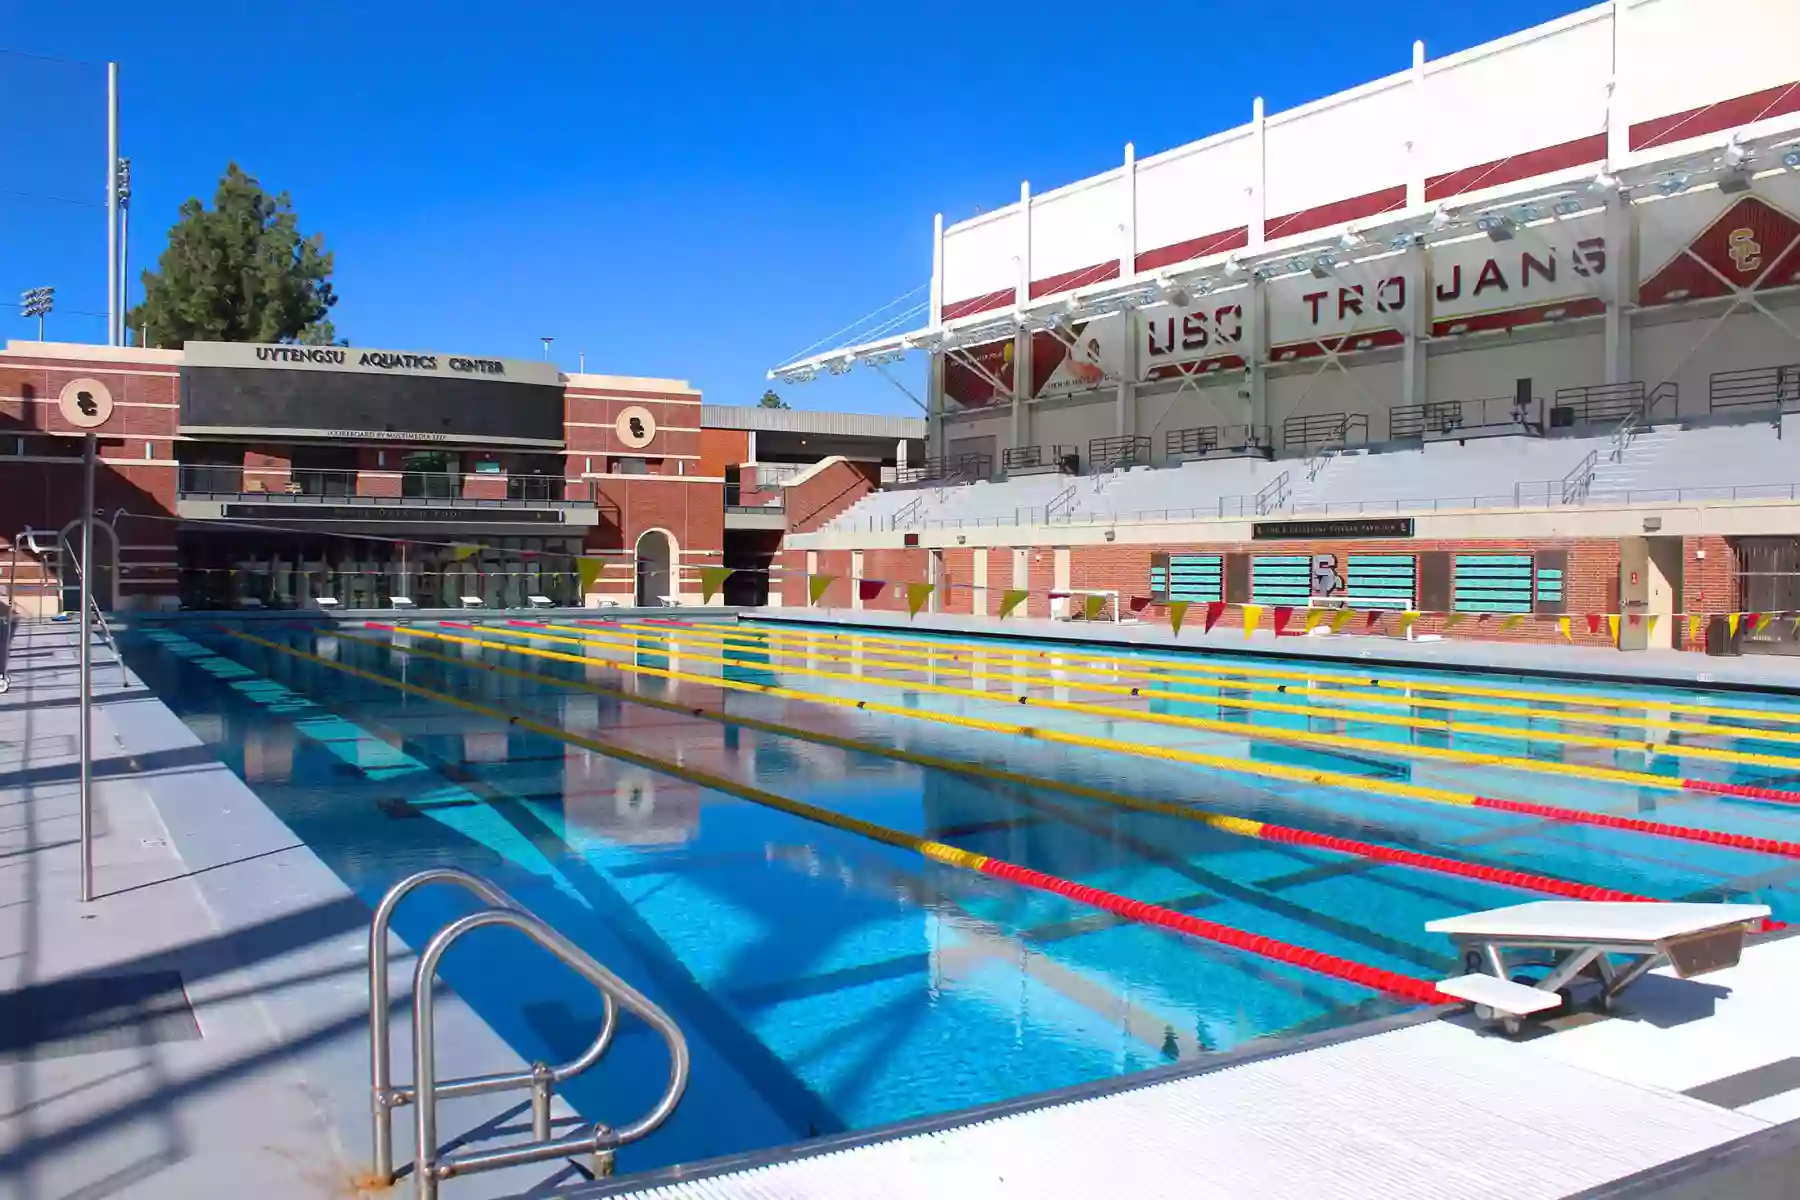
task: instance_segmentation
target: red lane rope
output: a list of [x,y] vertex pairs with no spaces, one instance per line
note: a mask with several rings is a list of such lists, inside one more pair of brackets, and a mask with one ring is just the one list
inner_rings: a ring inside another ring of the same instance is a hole
[[1725,796],[1745,798],[1782,804],[1800,805],[1800,793],[1790,791],[1746,785],[1683,778],[1684,789]]
[[1800,843],[1643,820],[1639,819],[1487,797],[1476,796],[1473,803],[1477,807],[1536,816],[1551,819],[1642,832],[1667,837],[1800,858]]
[[1142,901],[1134,900],[990,857],[982,861],[978,869],[987,874],[1042,891],[1060,895],[1131,920],[1198,937],[1420,1003],[1458,1003],[1427,980],[1357,962],[1208,921]]

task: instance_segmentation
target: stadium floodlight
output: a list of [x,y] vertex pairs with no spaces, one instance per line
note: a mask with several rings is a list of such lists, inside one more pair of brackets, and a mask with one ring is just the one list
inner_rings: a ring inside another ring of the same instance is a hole
[[1186,308],[1192,303],[1193,294],[1185,285],[1168,276],[1158,278],[1157,288],[1162,301],[1180,308]]
[[827,360],[826,367],[830,374],[834,376],[840,376],[849,373],[855,362],[854,356],[846,353]]
[[1487,235],[1489,239],[1497,242],[1513,239],[1515,223],[1513,219],[1505,214],[1489,213],[1478,217],[1477,228]]
[[1733,132],[1730,136],[1722,154],[1721,160],[1726,169],[1735,170],[1744,166],[1750,160],[1750,152],[1742,145],[1739,133]]
[[1314,278],[1324,279],[1331,277],[1331,269],[1336,265],[1337,257],[1327,252],[1316,257],[1310,265],[1309,269]]
[[1252,273],[1252,277],[1258,282],[1266,282],[1273,276],[1274,272],[1272,268],[1265,264],[1254,267]]
[[1516,211],[1515,218],[1518,223],[1523,224],[1534,222],[1542,218],[1542,210],[1534,204],[1527,203],[1520,206]]
[[1434,232],[1440,232],[1451,224],[1452,218],[1448,211],[1440,204],[1434,212],[1427,224],[1427,228]]
[[1338,240],[1339,247],[1346,252],[1352,252],[1362,247],[1365,243],[1364,239],[1352,229],[1346,228]]
[[1571,196],[1558,199],[1553,206],[1553,212],[1560,217],[1572,216],[1584,210],[1586,206],[1580,199]]
[[1796,147],[1785,152],[1781,159],[1782,165],[1789,170],[1800,169],[1800,147]]
[[1617,191],[1620,187],[1620,181],[1618,177],[1604,170],[1600,170],[1587,185],[1591,191],[1602,192]]
[[24,290],[21,294],[21,311],[25,317],[36,317],[38,321],[38,341],[44,341],[44,319],[54,308],[54,287],[38,287]]
[[1691,178],[1685,171],[1675,171],[1666,176],[1657,183],[1657,191],[1664,196],[1670,196],[1685,191],[1691,182]]
[[1246,268],[1241,258],[1234,254],[1227,259],[1223,269],[1224,275],[1229,278],[1234,278],[1242,274]]

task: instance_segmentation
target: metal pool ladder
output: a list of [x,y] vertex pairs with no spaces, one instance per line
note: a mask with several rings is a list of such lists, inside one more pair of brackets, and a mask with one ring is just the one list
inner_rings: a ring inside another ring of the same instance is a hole
[[[376,1176],[383,1187],[394,1182],[393,1109],[414,1106],[415,1180],[418,1200],[435,1200],[441,1181],[470,1173],[590,1154],[595,1175],[610,1175],[614,1150],[653,1132],[673,1113],[686,1087],[690,1068],[689,1050],[681,1031],[663,1010],[493,884],[466,871],[446,867],[424,870],[397,883],[381,900],[370,923],[369,974],[373,1139]],[[601,993],[604,1009],[603,1025],[593,1043],[578,1058],[558,1067],[536,1062],[524,1071],[437,1081],[435,1068],[434,981],[440,959],[453,943],[472,930],[491,925],[504,926],[520,932],[572,968]],[[551,1102],[555,1087],[598,1063],[615,1037],[620,1004],[652,1026],[670,1049],[669,1083],[658,1103],[640,1119],[619,1129],[597,1124],[558,1138],[551,1133]],[[394,1085],[391,1070],[387,940],[393,911],[408,894],[430,883],[455,884],[473,893],[490,906],[443,926],[426,945],[413,972],[412,999],[413,1085]],[[518,1089],[531,1091],[532,1140],[499,1149],[438,1155],[437,1103],[446,1098]]]

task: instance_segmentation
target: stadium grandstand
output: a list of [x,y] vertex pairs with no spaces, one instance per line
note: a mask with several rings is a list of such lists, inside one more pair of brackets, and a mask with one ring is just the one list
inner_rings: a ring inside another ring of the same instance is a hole
[[[807,577],[915,579],[934,584],[932,608],[996,615],[1005,588],[1029,589],[1039,616],[1069,589],[1168,600],[1172,562],[1217,563],[1189,599],[1282,602],[1257,581],[1299,561],[1315,581],[1297,600],[1350,600],[1378,562],[1404,606],[1445,613],[1509,611],[1471,581],[1500,570],[1531,613],[1621,613],[1640,634],[1621,647],[1696,644],[1680,614],[1800,604],[1800,126],[1799,9],[1781,0],[1644,0],[1603,4],[1440,59],[1415,43],[1411,68],[1282,113],[1253,104],[1248,122],[1141,159],[1133,147],[1100,173],[954,224],[936,218],[928,301],[770,372],[790,384],[926,356],[927,455],[851,506],[784,542],[787,604],[808,604]],[[1478,636],[1558,639],[1553,623],[1487,625]],[[1751,641],[1770,651],[1797,649],[1787,622]]]

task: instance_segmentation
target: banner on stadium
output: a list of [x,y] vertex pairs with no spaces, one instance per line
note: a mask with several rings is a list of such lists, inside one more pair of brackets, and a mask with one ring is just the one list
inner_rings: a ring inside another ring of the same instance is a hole
[[1638,206],[1640,284],[1639,304],[1646,307],[1728,296],[1737,288],[1761,291],[1800,285],[1800,190],[1800,180],[1784,175],[1757,180],[1756,191],[1725,195],[1715,189],[1679,194]]
[[1117,385],[1122,376],[1127,320],[1123,315],[1110,315],[1087,321],[1073,323],[1059,330],[1034,332],[1031,342],[1032,395],[1038,399],[1079,393]]
[[1605,236],[1605,213],[1592,213],[1512,228],[1510,237],[1497,241],[1481,235],[1430,250],[1431,286],[1428,301],[1433,337],[1504,329],[1545,320],[1548,313],[1564,320],[1603,312],[1608,273],[1619,269]]
[[1286,361],[1322,356],[1327,350],[1358,351],[1399,344],[1409,308],[1417,304],[1416,287],[1408,275],[1406,257],[1396,252],[1336,266],[1320,277],[1312,273],[1285,276],[1268,282],[1264,291],[1269,321],[1269,360]]
[[977,408],[1010,403],[1013,393],[1015,342],[1011,337],[958,349],[943,356],[943,387],[945,398],[964,408]]
[[1217,292],[1198,298],[1187,309],[1165,304],[1149,307],[1139,315],[1137,333],[1139,339],[1137,369],[1140,382],[1201,375],[1218,370],[1244,368],[1243,346],[1245,335],[1244,303],[1249,294],[1247,287]]

